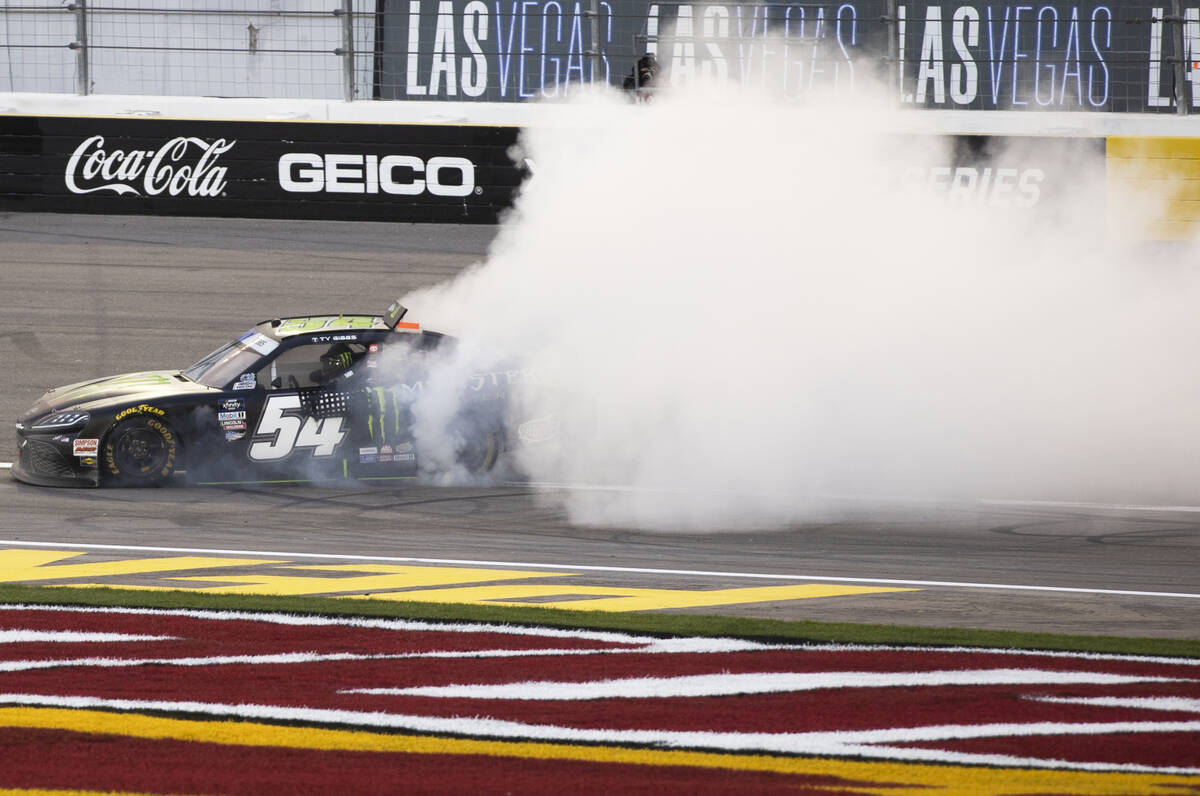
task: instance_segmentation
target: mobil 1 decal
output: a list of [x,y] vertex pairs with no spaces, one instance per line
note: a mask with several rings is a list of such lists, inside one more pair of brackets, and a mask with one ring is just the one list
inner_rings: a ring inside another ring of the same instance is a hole
[[6,168],[0,176],[0,206],[97,212],[494,223],[499,210],[508,206],[522,175],[507,153],[516,140],[517,129],[447,125],[389,125],[215,121],[158,119],[46,118],[20,117],[0,137]]
[[245,399],[241,397],[221,399],[218,403],[218,421],[227,441],[236,441],[245,437],[246,431],[246,421],[247,417]]

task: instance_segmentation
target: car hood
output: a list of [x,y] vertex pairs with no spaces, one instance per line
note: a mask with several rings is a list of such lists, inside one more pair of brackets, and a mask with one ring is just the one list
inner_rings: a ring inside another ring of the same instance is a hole
[[100,408],[109,403],[125,403],[131,401],[146,401],[169,396],[192,393],[211,392],[211,388],[192,382],[184,377],[177,371],[150,371],[130,373],[76,383],[52,389],[43,395],[25,416],[30,420],[51,412],[67,409],[90,410]]

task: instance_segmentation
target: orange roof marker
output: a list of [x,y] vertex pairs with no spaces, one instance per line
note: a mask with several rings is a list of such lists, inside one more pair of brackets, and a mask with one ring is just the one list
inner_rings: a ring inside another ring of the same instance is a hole
[[397,330],[401,329],[420,330],[420,323],[404,322],[400,322],[395,325]]

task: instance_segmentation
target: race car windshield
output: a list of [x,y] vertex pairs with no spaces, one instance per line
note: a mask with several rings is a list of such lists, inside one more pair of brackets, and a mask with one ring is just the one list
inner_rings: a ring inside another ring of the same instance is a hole
[[184,371],[183,375],[191,380],[209,387],[223,389],[242,374],[254,371],[265,354],[274,349],[279,344],[252,330],[238,339],[230,342],[205,357]]

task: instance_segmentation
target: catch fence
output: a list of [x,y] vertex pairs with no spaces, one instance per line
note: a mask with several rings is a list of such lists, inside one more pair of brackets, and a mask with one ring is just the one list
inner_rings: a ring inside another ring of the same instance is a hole
[[703,76],[723,77],[798,99],[820,92],[853,93],[880,84],[899,104],[922,108],[1187,113],[1200,107],[1200,8],[1184,6],[1182,1],[1102,3],[975,4],[854,0],[833,3],[763,2],[696,4],[640,0],[186,0],[4,0],[0,5],[0,91],[361,100],[429,100],[511,102],[562,98],[595,81],[645,94]]

